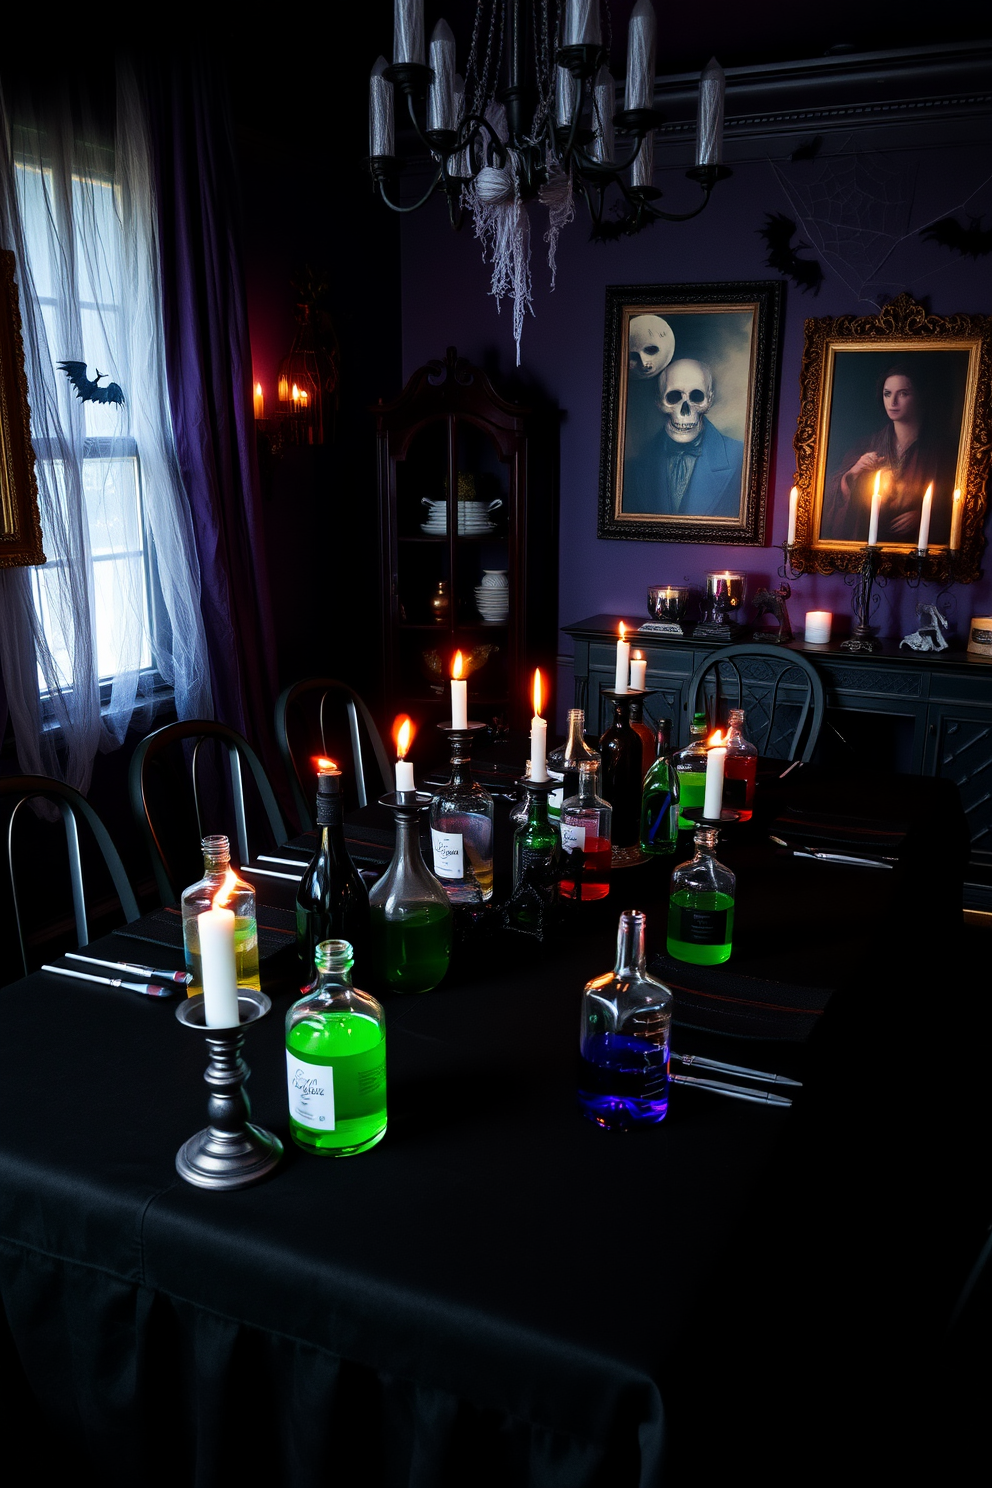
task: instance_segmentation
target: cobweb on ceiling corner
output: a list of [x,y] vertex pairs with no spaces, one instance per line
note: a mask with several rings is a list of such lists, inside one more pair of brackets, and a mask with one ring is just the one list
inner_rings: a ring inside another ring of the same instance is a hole
[[[910,240],[922,247],[919,233],[932,224],[963,211],[992,180],[991,173],[961,200],[948,204],[921,222],[911,222],[916,195],[916,168],[895,167],[879,155],[856,152],[844,155],[852,135],[836,145],[836,154],[829,159],[816,159],[786,174],[780,162],[768,161],[801,231],[827,271],[834,273],[860,301],[878,309],[907,286],[883,278],[885,266],[899,247]],[[923,258],[912,276],[914,285],[948,269],[954,261],[950,256],[929,268]]]

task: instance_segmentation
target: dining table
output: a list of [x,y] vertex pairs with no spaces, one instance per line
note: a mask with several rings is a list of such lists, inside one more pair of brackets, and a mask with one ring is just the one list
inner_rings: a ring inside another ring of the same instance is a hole
[[[864,773],[854,779],[763,761],[752,821],[722,827],[718,855],[738,874],[733,953],[724,967],[691,967],[665,955],[668,875],[689,850],[616,869],[606,900],[563,904],[542,938],[507,927],[498,912],[459,916],[450,970],[434,992],[404,996],[374,988],[387,1014],[388,1131],[381,1144],[347,1161],[326,1161],[296,1147],[288,1134],[284,1018],[308,976],[295,955],[295,886],[315,843],[306,832],[240,866],[257,891],[262,984],[272,1011],[244,1031],[252,1120],[283,1141],[283,1158],[265,1182],[223,1193],[191,1186],[175,1169],[178,1148],[206,1123],[205,1037],[176,1018],[177,1002],[39,971],[0,990],[0,1290],[6,1319],[7,1402],[42,1457],[60,1452],[107,1484],[514,1488],[630,1488],[723,1480],[749,1462],[775,1482],[811,1482],[802,1465],[837,1463],[912,1431],[923,1354],[940,1329],[983,1216],[973,1145],[987,1117],[975,1077],[986,994],[955,962],[967,841],[959,798],[946,780]],[[646,912],[650,971],[674,991],[673,1052],[781,1075],[797,1084],[750,1083],[793,1100],[777,1106],[674,1083],[665,1120],[644,1130],[614,1133],[582,1118],[575,1100],[580,1006],[584,983],[612,967],[620,910]],[[168,905],[84,948],[94,958],[183,967],[180,911]],[[390,815],[375,806],[350,814],[346,830],[356,864],[373,878],[391,855]],[[509,802],[497,800],[497,894],[506,892]]]

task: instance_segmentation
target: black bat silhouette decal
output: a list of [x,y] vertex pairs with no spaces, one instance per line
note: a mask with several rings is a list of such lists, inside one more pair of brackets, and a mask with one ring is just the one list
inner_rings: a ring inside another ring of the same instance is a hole
[[764,227],[758,229],[758,234],[764,238],[769,251],[766,261],[767,265],[778,270],[805,292],[810,291],[817,295],[824,277],[822,268],[817,261],[799,258],[797,249],[810,246],[803,243],[792,245],[792,239],[797,230],[796,224],[781,213],[768,213]]
[[920,237],[949,248],[964,256],[976,258],[992,253],[992,229],[983,229],[984,217],[968,217],[968,225],[964,226],[954,218],[943,219],[921,230]]
[[95,379],[91,380],[86,377],[87,363],[80,361],[65,361],[58,364],[59,370],[65,371],[81,402],[88,401],[121,405],[125,404],[125,397],[119,384],[111,381],[105,388],[98,385],[101,378],[108,374],[101,374],[97,368]]

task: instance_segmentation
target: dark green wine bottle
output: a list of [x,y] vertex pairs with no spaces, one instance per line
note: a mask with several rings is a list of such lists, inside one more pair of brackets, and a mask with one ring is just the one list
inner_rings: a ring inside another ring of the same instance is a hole
[[327,940],[346,940],[353,946],[360,970],[369,947],[369,898],[368,891],[349,854],[344,834],[341,790],[341,772],[330,761],[320,760],[318,768],[316,811],[320,839],[318,847],[300,882],[296,903],[297,950],[309,978],[314,971],[316,946]]

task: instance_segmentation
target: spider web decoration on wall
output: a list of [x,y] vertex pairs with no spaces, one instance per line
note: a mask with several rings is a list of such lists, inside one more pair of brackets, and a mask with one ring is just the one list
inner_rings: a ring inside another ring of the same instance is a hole
[[[773,172],[805,238],[826,269],[838,276],[860,303],[868,303],[879,309],[904,287],[905,269],[901,264],[897,282],[885,277],[885,267],[896,251],[909,242],[921,249],[921,232],[965,208],[992,179],[987,175],[964,199],[941,207],[923,222],[912,222],[916,191],[916,169],[896,166],[877,154],[844,153],[851,137],[846,137],[829,160],[820,157],[784,168],[779,162],[770,161]],[[934,267],[920,255],[920,268],[912,273],[914,283],[946,270],[947,259]]]

